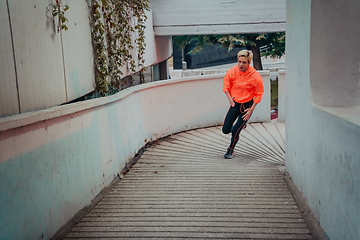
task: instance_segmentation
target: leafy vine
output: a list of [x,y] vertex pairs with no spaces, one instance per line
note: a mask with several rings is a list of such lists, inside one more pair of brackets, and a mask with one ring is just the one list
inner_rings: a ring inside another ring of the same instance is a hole
[[60,32],[60,29],[67,30],[68,30],[68,28],[66,24],[64,23],[68,21],[69,20],[65,17],[65,13],[69,8],[69,7],[66,3],[65,6],[62,2],[62,0],[56,0],[55,5],[54,3],[50,4],[52,7],[52,14],[54,18],[58,15],[58,19],[57,32]]
[[[92,0],[92,26],[93,40],[95,55],[96,77],[96,90],[101,96],[105,96],[117,92],[122,89],[122,75],[123,77],[122,67],[126,66],[127,70],[132,74],[136,73],[136,69],[143,69],[145,61],[144,57],[145,49],[145,22],[147,18],[145,12],[149,10],[148,4],[149,0]],[[137,59],[132,58],[135,51],[137,54]]]

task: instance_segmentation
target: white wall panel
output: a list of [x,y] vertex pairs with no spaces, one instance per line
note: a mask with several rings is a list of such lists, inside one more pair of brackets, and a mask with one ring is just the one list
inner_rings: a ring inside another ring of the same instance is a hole
[[261,70],[257,71],[259,72],[263,80],[264,92],[261,102],[257,105],[249,121],[252,122],[269,122],[270,120],[270,114],[271,104],[270,95],[271,97],[270,88],[270,72],[267,70]]
[[[65,23],[68,27],[68,31],[57,32],[58,17],[52,17],[52,0],[0,0],[1,12],[1,58],[4,62],[0,68],[1,80],[0,117],[48,108],[73,100],[90,92],[95,88],[93,53],[89,20],[89,1],[83,0],[70,0],[63,2],[71,6],[64,16],[69,20]],[[167,59],[172,55],[171,37],[165,36],[156,37],[153,30],[153,18],[150,10],[146,24],[145,33],[146,37],[145,66],[151,66]],[[9,2],[12,30],[10,30],[9,19],[6,2]],[[123,71],[125,76],[129,74],[124,66]],[[134,50],[132,54],[136,58],[138,53]],[[11,37],[12,31],[13,43]]]
[[243,33],[258,32],[264,32],[285,31],[286,5],[284,0],[254,0],[250,1],[240,0],[195,0],[184,0],[180,1],[176,0],[152,0],[150,6],[153,12],[154,22],[154,29],[157,35],[185,35],[208,34]]
[[66,101],[64,82],[64,71],[61,46],[60,34],[54,31],[54,23],[52,19],[51,9],[48,11],[50,0],[19,0],[15,1],[9,1],[14,44],[19,90],[21,112],[31,111],[57,105]]
[[77,0],[72,0],[68,2],[70,8],[66,13],[68,30],[62,32],[64,56],[65,62],[66,85],[67,93],[67,101],[70,101],[86,94],[94,90],[95,86],[94,68],[93,65],[94,61],[89,18],[89,10],[87,2],[84,0],[81,1]]
[[170,36],[156,36],[154,31],[153,28],[153,15],[152,11],[147,12],[147,14],[148,19],[145,24],[146,25],[145,32],[146,47],[145,56],[145,64],[146,66],[150,66],[156,64],[165,60],[172,56],[172,37]]
[[145,65],[150,66],[163,61],[169,58],[172,54],[172,48],[171,35],[170,37],[166,36],[155,36],[155,33],[153,29],[153,15],[152,11],[146,13],[148,18],[146,22],[145,36],[146,42],[145,63]]
[[[152,11],[146,11],[147,19],[145,25],[146,27],[144,31],[145,35],[145,39],[146,49],[144,55],[145,63],[145,67],[149,67],[165,60],[172,56],[172,40],[171,36],[155,36],[155,33],[153,29],[153,18]],[[125,65],[122,67],[123,75],[128,77],[131,73],[128,70]],[[137,51],[134,49],[131,53],[134,59],[136,59],[137,59]],[[141,69],[135,69],[138,71]],[[136,61],[137,65],[137,60]]]
[[148,67],[163,61],[171,57],[172,53],[172,43],[171,36],[155,36],[155,33],[153,29],[153,16],[152,11],[148,11],[150,12],[147,12],[147,19],[145,23],[146,28],[145,29],[145,36],[146,50],[144,56],[145,62],[145,66]]
[[16,83],[16,78],[14,64],[13,52],[9,19],[6,0],[0,0],[0,57],[1,61],[0,68],[0,117],[13,114],[19,112],[17,92]]
[[285,70],[279,70],[278,85],[278,121],[285,122],[285,118],[286,100],[287,99],[286,94],[286,77]]

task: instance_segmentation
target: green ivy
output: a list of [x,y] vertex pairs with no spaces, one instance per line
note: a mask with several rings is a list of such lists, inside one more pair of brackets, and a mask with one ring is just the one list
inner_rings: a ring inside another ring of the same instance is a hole
[[67,4],[63,5],[62,0],[56,0],[56,3],[54,4],[50,4],[52,7],[52,14],[54,18],[57,16],[58,16],[58,21],[57,32],[60,32],[60,29],[67,30],[69,29],[65,23],[69,20],[65,17],[65,13],[69,8],[69,6]]
[[[137,68],[143,70],[145,61],[144,56],[146,44],[145,43],[145,22],[147,18],[145,12],[150,10],[148,4],[149,0],[92,0],[92,32],[95,56],[96,78],[96,90],[100,96],[105,96],[116,92],[122,90],[122,80],[123,73],[121,70],[122,66],[126,66],[128,71],[133,75]],[[137,58],[133,60],[132,51],[138,52]]]

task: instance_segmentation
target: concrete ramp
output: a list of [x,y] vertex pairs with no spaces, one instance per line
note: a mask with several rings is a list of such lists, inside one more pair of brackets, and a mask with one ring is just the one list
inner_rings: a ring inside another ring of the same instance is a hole
[[281,123],[254,123],[247,126],[236,149],[234,159],[225,160],[223,156],[229,143],[229,136],[222,134],[220,127],[206,128],[184,132],[159,140],[146,150],[137,163],[111,191],[68,234],[65,239],[169,239],[313,239],[279,170],[284,163],[285,124]]

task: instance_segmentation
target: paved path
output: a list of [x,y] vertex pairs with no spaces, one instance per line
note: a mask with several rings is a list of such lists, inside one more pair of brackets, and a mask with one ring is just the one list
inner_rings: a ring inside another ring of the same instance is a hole
[[160,140],[146,150],[137,163],[95,208],[83,218],[81,222],[64,239],[182,239],[186,238],[191,239],[312,239],[307,227],[278,169],[284,163],[285,125],[280,123],[249,124],[242,134],[233,159],[227,160],[223,158],[231,136],[221,134],[220,126],[183,132]]

